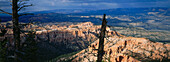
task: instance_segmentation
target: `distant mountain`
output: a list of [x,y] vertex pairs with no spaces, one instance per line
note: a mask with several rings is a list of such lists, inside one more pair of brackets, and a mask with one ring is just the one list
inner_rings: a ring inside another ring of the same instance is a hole
[[82,14],[86,14],[90,15],[88,14],[93,15],[99,15],[103,14],[112,15],[131,15],[139,13],[143,13],[152,12],[162,12],[167,11],[169,16],[170,14],[169,15],[170,11],[170,8],[156,7],[152,7],[150,8],[120,8],[108,9],[96,10],[86,11],[88,12],[77,13],[75,14],[79,14],[84,15]]
[[[153,7],[151,8],[120,8],[112,9],[94,10],[84,10],[78,9],[74,10],[70,9],[65,9],[51,10],[47,11],[33,12],[35,14],[33,15],[24,16],[20,17],[20,22],[30,22],[30,21],[46,23],[51,22],[87,22],[89,21],[94,23],[98,25],[99,24],[101,24],[100,17],[101,19],[103,14],[107,14],[107,16],[108,24],[112,26],[116,26],[133,27],[142,27],[149,30],[169,30],[170,28],[170,8]],[[2,19],[2,22],[9,21],[11,20],[11,17],[9,16],[0,16],[0,19]]]
[[169,30],[170,28],[170,8],[169,8],[153,7],[151,8],[122,8],[112,9],[98,10],[94,11],[90,11],[86,13],[79,13],[71,14],[73,17],[73,15],[77,16],[86,17],[88,16],[89,18],[91,17],[98,18],[102,18],[102,14],[107,14],[107,16],[108,24],[112,26],[117,26],[132,27],[142,27],[149,30]]

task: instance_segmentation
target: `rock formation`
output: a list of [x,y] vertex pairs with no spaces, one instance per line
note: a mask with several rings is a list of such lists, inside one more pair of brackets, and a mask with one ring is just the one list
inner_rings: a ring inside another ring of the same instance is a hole
[[[119,37],[121,36],[113,35],[115,36],[112,36],[105,38],[104,46],[104,50],[105,52],[103,57],[103,61],[110,62],[139,62],[143,61],[141,62],[154,61],[162,61],[162,62],[170,60],[170,45],[168,44],[164,44],[162,43],[149,41],[148,39],[142,38],[127,37],[123,36]],[[96,40],[95,42],[91,44],[88,48],[83,50],[72,57],[71,58],[75,57],[73,58],[76,58],[71,61],[75,62],[83,62],[81,61],[90,62],[95,62],[97,59],[97,52],[99,40]]]
[[[46,57],[51,57],[53,58],[62,54],[70,53],[74,51],[82,50],[82,51],[73,56],[65,58],[61,58],[58,62],[65,60],[74,59],[71,61],[76,62],[95,62],[97,59],[97,52],[99,40],[98,39],[100,31],[101,26],[99,25],[93,25],[93,23],[89,22],[85,22],[87,23],[81,23],[74,25],[63,26],[61,25],[54,25],[36,26],[38,25],[27,26],[23,29],[26,30],[35,30],[36,32],[36,38],[34,39],[40,43],[38,43],[40,50],[39,49],[40,54],[40,58],[46,59]],[[109,26],[108,28],[107,26],[106,39],[105,37],[104,50],[105,52],[103,57],[103,61],[110,62],[108,61],[115,62],[137,62],[144,61],[142,62],[149,61],[165,61],[170,59],[170,45],[157,42],[153,42],[149,40],[144,38],[140,38],[128,37],[122,35],[115,31],[110,30]],[[9,40],[10,44],[13,44],[13,40],[12,33],[11,29],[8,29],[8,34],[7,32],[6,37],[8,37],[8,42]],[[24,42],[26,36],[23,34],[21,34],[22,42]],[[2,36],[0,39],[1,40],[3,40]],[[47,54],[48,52],[48,56],[43,54]]]

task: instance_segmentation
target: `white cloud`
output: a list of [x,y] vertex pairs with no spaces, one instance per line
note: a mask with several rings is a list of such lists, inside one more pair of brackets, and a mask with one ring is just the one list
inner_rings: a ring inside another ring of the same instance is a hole
[[[76,9],[74,8],[78,9],[76,8],[83,9],[100,9],[115,8],[120,8],[135,7],[170,7],[169,2],[170,4],[170,0],[31,0],[27,2],[30,3],[34,5],[34,6],[28,8],[27,11],[29,10],[30,11],[40,11],[47,10],[62,9]],[[10,5],[8,4],[10,3],[3,3],[4,1],[8,2],[7,1],[9,2],[11,0],[0,0],[0,9],[3,8],[7,7],[8,9]]]

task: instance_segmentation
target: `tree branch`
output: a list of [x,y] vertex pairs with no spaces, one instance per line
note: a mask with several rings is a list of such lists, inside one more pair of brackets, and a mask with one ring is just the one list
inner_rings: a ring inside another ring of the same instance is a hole
[[24,1],[20,0],[22,1],[18,1],[18,5],[22,3]]
[[20,16],[29,15],[35,15],[32,13],[27,13],[23,14],[18,15]]
[[19,7],[23,5],[28,4],[22,1],[19,1],[18,4]]
[[26,7],[33,6],[33,4],[29,4],[31,5],[24,5],[17,10],[19,11],[24,8]]
[[25,3],[20,3],[17,5],[21,6],[26,4],[28,3],[23,2]]
[[6,12],[4,10],[0,9],[1,12],[7,14],[12,15],[12,13]]

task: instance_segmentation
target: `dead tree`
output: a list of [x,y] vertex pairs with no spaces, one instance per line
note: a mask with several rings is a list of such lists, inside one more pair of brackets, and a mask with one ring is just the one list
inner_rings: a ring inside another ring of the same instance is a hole
[[97,58],[97,62],[102,62],[102,58],[104,53],[104,49],[103,51],[104,47],[104,40],[106,29],[107,23],[106,18],[106,14],[104,14],[102,22],[101,33],[100,32],[99,42],[98,53]]
[[23,1],[25,0],[12,0],[12,5],[11,3],[12,7],[12,13],[6,12],[4,10],[0,9],[1,12],[4,13],[11,15],[12,15],[13,31],[13,34],[14,38],[15,48],[14,57],[17,61],[18,62],[20,62],[22,60],[18,61],[19,59],[18,56],[20,54],[18,54],[20,51],[20,32],[19,21],[19,17],[23,15],[27,15],[25,14],[19,14],[18,12],[24,8],[27,7],[32,6],[32,4],[27,5],[29,4],[26,5],[25,1],[24,3]]

